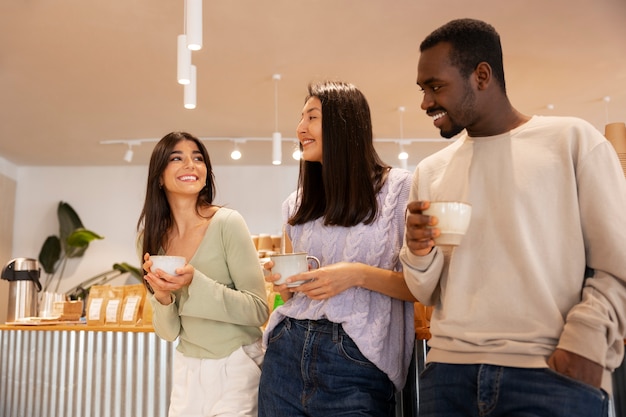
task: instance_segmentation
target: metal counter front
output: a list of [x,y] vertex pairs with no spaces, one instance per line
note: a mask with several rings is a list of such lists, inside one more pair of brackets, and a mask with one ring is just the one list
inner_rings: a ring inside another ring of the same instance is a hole
[[[166,417],[169,405],[174,344],[160,339],[150,327],[95,327],[82,325],[66,326],[0,326],[0,417],[132,417],[143,416]],[[419,416],[419,372],[423,369],[427,348],[427,341],[418,335],[406,388],[397,395],[396,417]],[[626,417],[626,361],[614,374],[614,409],[609,416]]]
[[45,326],[0,326],[0,417],[106,417],[167,416],[171,386],[171,372],[174,344],[160,339],[150,327],[96,327],[83,325]]

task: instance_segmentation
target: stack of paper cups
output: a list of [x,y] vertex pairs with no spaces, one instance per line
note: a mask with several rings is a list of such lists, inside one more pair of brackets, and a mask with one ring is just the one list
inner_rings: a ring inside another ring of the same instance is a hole
[[273,244],[271,236],[268,234],[259,234],[258,237],[258,245],[257,249],[260,251],[273,251]]
[[625,176],[626,176],[626,124],[622,122],[618,123],[611,123],[606,125],[605,130],[605,136],[615,148]]

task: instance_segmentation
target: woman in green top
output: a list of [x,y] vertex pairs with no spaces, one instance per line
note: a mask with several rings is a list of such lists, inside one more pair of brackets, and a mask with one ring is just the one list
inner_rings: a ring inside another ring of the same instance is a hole
[[[150,162],[145,202],[138,224],[138,228],[144,261],[145,279],[151,291],[150,301],[153,308],[153,323],[156,333],[165,340],[178,340],[174,362],[174,374],[169,416],[257,415],[257,391],[263,354],[260,347],[261,327],[268,317],[268,308],[263,276],[256,251],[245,222],[237,211],[214,205],[215,185],[208,152],[200,140],[186,132],[173,132],[162,138],[153,151]],[[152,270],[151,254],[184,256],[188,263],[176,271],[177,275],[170,275],[159,269]]]

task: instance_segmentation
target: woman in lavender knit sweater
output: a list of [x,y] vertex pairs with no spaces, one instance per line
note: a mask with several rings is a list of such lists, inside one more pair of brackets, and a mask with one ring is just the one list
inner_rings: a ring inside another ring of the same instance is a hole
[[[394,416],[395,392],[404,386],[414,343],[413,298],[404,281],[399,260],[404,234],[404,216],[411,180],[409,171],[389,167],[381,161],[374,148],[369,107],[364,95],[353,85],[340,82],[325,82],[310,86],[297,132],[302,152],[298,188],[283,204],[283,215],[294,252],[306,252],[319,258],[323,267],[291,277],[287,281],[308,280],[298,287],[288,289],[287,284],[273,286],[286,302],[272,313],[264,335],[265,358],[259,391],[259,416],[324,416],[347,415]],[[269,274],[266,280],[272,282],[279,278],[279,274]],[[268,261],[266,269],[274,265]]]

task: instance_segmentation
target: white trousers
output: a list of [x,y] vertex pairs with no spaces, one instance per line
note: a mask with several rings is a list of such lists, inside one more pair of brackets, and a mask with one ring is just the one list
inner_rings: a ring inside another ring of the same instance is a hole
[[202,359],[186,357],[178,351],[174,352],[172,391],[170,400],[169,417],[196,417],[257,416],[258,404],[258,388],[264,352],[261,346],[261,341],[241,347],[227,357],[219,359]]

